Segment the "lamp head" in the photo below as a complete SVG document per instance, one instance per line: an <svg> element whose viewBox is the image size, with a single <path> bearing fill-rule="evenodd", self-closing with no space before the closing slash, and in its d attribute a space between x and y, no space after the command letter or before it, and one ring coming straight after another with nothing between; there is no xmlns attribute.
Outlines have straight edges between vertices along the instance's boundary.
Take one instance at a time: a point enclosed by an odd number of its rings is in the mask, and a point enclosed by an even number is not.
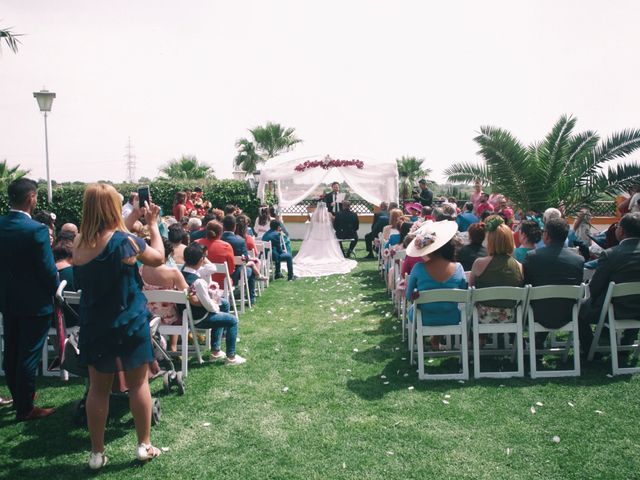
<svg viewBox="0 0 640 480"><path fill-rule="evenodd" d="M50 112L53 101L57 94L44 89L38 92L34 92L33 94L37 101L41 112Z"/></svg>

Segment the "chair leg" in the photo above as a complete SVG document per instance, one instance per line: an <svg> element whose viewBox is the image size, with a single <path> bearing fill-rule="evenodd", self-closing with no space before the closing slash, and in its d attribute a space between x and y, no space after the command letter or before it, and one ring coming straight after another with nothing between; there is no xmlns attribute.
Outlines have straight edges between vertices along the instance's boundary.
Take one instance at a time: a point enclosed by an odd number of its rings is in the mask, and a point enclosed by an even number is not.
<svg viewBox="0 0 640 480"><path fill-rule="evenodd" d="M612 374L615 375L619 374L618 349L618 343L617 334L615 326L615 321L610 318L609 321L610 343L611 349L612 371Z"/></svg>
<svg viewBox="0 0 640 480"><path fill-rule="evenodd" d="M535 322L530 309L529 314L529 348L530 370L530 377L533 379L537 378L537 365L536 363L537 359L535 331Z"/></svg>
<svg viewBox="0 0 640 480"><path fill-rule="evenodd" d="M473 318L473 344L474 366L474 377L479 378L481 373L480 366L480 345L479 324L477 315L474 311Z"/></svg>
<svg viewBox="0 0 640 480"><path fill-rule="evenodd" d="M423 329L422 325L416 325L417 335L416 342L417 340L418 360L418 376L421 380L425 379L425 374L426 374L425 370L424 361L424 336Z"/></svg>

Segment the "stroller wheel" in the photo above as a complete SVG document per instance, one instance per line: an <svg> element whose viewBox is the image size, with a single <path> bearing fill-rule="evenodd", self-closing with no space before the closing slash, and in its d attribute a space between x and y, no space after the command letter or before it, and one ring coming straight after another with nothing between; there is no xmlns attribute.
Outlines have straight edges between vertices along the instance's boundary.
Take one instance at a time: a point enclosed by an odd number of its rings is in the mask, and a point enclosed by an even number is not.
<svg viewBox="0 0 640 480"><path fill-rule="evenodd" d="M185 392L185 385L183 376L182 372L176 372L175 379L174 377L174 382L177 386L178 392L182 396Z"/></svg>
<svg viewBox="0 0 640 480"><path fill-rule="evenodd" d="M73 421L76 426L81 427L86 427L87 423L86 412L86 408L85 399L83 398L75 403L74 408L73 417Z"/></svg>
<svg viewBox="0 0 640 480"><path fill-rule="evenodd" d="M171 389L171 374L170 372L166 372L163 376L163 386L165 394L169 394Z"/></svg>
<svg viewBox="0 0 640 480"><path fill-rule="evenodd" d="M156 398L152 398L152 425L157 425L160 421L161 417L161 413L160 400Z"/></svg>

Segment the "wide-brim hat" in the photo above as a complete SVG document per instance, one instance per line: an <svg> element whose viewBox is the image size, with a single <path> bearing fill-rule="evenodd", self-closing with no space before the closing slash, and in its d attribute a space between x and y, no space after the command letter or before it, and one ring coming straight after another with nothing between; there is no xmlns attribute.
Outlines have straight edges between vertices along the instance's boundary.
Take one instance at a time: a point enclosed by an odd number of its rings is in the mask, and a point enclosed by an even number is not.
<svg viewBox="0 0 640 480"><path fill-rule="evenodd" d="M416 237L408 246L406 250L406 255L414 257L421 257L429 254L439 249L451 240L458 231L458 226L456 222L447 220L443 221L437 222L426 221L415 233Z"/></svg>
<svg viewBox="0 0 640 480"><path fill-rule="evenodd" d="M411 213L412 209L414 211L421 212L422 208L422 204L415 202L411 203L407 203L404 205L406 213Z"/></svg>

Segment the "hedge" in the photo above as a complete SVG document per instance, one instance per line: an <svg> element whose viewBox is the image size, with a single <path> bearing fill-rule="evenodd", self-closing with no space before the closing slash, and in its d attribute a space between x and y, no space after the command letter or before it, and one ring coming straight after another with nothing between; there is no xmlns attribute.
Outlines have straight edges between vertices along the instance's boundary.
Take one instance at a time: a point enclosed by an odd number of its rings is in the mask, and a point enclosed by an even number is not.
<svg viewBox="0 0 640 480"><path fill-rule="evenodd" d="M211 202L214 207L221 208L228 204L233 204L238 206L253 219L257 214L259 203L254 190L250 188L246 182L234 180L214 180L210 181L155 181L150 184L151 199L162 208L164 215L171 215L172 209L174 194L187 188L192 189L198 186L203 189L203 198ZM46 185L38 187L38 205L35 212L43 210L56 213L56 224L58 228L63 224L69 222L79 225L81 221L82 204L85 185L74 184L58 186L53 189L52 196L52 204L48 204ZM138 184L122 183L124 184L113 184L117 191L127 198L129 193L137 190ZM5 214L9 210L6 188L0 192L0 214Z"/></svg>

